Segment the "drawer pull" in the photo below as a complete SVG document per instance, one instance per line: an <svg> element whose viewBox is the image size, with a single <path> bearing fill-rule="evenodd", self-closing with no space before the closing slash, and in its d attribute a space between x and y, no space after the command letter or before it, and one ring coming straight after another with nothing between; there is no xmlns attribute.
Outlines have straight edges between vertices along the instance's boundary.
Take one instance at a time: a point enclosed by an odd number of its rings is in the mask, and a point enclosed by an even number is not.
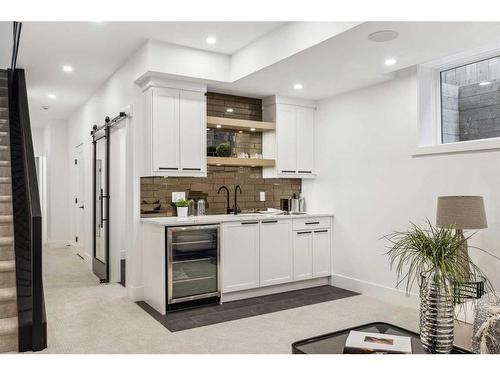
<svg viewBox="0 0 500 375"><path fill-rule="evenodd" d="M314 233L325 233L329 231L327 230L316 230L318 231L314 231Z"/></svg>
<svg viewBox="0 0 500 375"><path fill-rule="evenodd" d="M298 235L306 234L310 234L313 232L311 231L303 231L301 232L297 232Z"/></svg>
<svg viewBox="0 0 500 375"><path fill-rule="evenodd" d="M311 174L312 172L313 171L309 171L299 170L298 173L300 173Z"/></svg>
<svg viewBox="0 0 500 375"><path fill-rule="evenodd" d="M282 170L281 173L296 173L296 171L294 170Z"/></svg>
<svg viewBox="0 0 500 375"><path fill-rule="evenodd" d="M201 168L182 168L182 170L191 171L201 171Z"/></svg>
<svg viewBox="0 0 500 375"><path fill-rule="evenodd" d="M304 224L309 225L316 225L321 223L318 221L314 221L316 222L307 222Z"/></svg>
<svg viewBox="0 0 500 375"><path fill-rule="evenodd" d="M276 223L279 221L277 220L268 220L266 221L262 221L263 224L272 223Z"/></svg>
<svg viewBox="0 0 500 375"><path fill-rule="evenodd" d="M248 221L244 222L241 222L241 225L247 225L258 224L258 221Z"/></svg>
<svg viewBox="0 0 500 375"><path fill-rule="evenodd" d="M159 170L178 170L178 168L174 167L159 167Z"/></svg>

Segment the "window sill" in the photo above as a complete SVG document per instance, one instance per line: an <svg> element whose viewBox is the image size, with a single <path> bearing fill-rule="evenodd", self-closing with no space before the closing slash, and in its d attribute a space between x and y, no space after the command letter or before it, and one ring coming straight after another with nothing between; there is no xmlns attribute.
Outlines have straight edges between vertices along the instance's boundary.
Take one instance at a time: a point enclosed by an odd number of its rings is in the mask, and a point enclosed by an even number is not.
<svg viewBox="0 0 500 375"><path fill-rule="evenodd" d="M431 146L422 146L418 147L412 155L414 157L426 156L442 154L468 153L485 151L489 151L500 150L500 138L490 138L492 139L487 139L468 141L435 145Z"/></svg>

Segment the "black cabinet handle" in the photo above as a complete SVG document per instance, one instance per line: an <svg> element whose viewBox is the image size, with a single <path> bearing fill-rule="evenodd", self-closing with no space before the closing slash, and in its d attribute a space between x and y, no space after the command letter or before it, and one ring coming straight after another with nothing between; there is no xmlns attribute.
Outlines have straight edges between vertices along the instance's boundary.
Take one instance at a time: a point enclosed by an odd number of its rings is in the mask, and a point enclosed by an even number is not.
<svg viewBox="0 0 500 375"><path fill-rule="evenodd" d="M247 225L258 224L258 221L248 221L244 222L241 222L241 225Z"/></svg>
<svg viewBox="0 0 500 375"><path fill-rule="evenodd" d="M294 173L297 171L293 170L282 170L281 173Z"/></svg>
<svg viewBox="0 0 500 375"><path fill-rule="evenodd" d="M307 171L299 170L298 173L312 174L311 173L313 172L311 171Z"/></svg>
<svg viewBox="0 0 500 375"><path fill-rule="evenodd" d="M178 170L178 168L172 167L159 167L159 170Z"/></svg>
<svg viewBox="0 0 500 375"><path fill-rule="evenodd" d="M182 170L191 171L201 171L201 168L182 168Z"/></svg>
<svg viewBox="0 0 500 375"><path fill-rule="evenodd" d="M321 223L318 221L314 221L316 222L307 222L304 224L309 225L316 225Z"/></svg>
<svg viewBox="0 0 500 375"><path fill-rule="evenodd" d="M304 231L302 232L297 232L298 235L306 234L310 234L313 232L311 231Z"/></svg>
<svg viewBox="0 0 500 375"><path fill-rule="evenodd" d="M314 233L324 233L329 231L327 230L316 230L318 231L314 231Z"/></svg>
<svg viewBox="0 0 500 375"><path fill-rule="evenodd" d="M279 221L277 220L265 220L267 221L262 221L263 224L272 223L276 223Z"/></svg>

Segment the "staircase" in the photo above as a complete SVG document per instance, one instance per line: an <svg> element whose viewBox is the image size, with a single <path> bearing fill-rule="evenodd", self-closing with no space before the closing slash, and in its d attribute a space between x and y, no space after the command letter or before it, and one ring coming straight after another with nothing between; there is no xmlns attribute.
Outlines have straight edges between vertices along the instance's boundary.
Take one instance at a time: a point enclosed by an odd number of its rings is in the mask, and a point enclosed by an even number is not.
<svg viewBox="0 0 500 375"><path fill-rule="evenodd" d="M9 119L7 79L7 71L0 71L0 352L18 352L18 330L17 307L16 274L14 246L12 196L10 155Z"/></svg>

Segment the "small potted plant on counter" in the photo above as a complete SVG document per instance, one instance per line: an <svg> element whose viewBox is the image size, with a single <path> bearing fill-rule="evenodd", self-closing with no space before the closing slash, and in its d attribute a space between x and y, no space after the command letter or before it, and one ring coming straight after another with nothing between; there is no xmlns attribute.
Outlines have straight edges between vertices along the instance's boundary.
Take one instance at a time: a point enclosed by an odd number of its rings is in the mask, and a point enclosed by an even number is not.
<svg viewBox="0 0 500 375"><path fill-rule="evenodd" d="M189 204L187 200L180 200L176 202L175 201L175 205L177 210L177 216L180 217L187 217L188 211L188 206Z"/></svg>

